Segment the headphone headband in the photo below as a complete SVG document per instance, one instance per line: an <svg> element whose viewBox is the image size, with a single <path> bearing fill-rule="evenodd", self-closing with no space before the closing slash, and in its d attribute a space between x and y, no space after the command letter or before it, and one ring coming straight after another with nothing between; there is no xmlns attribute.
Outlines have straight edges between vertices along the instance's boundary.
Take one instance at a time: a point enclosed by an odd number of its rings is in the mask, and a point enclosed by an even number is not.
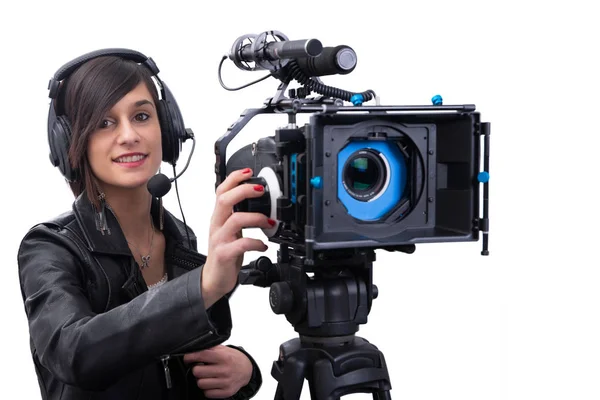
<svg viewBox="0 0 600 400"><path fill-rule="evenodd" d="M49 95L50 99L56 99L59 91L60 82L74 72L78 68L86 62L98 57L107 56L115 56L134 61L137 63L144 64L158 80L159 69L152 59L137 51L123 48L109 48L107 49L101 49L87 53L65 64L57 70L53 77L50 80L48 85Z"/></svg>

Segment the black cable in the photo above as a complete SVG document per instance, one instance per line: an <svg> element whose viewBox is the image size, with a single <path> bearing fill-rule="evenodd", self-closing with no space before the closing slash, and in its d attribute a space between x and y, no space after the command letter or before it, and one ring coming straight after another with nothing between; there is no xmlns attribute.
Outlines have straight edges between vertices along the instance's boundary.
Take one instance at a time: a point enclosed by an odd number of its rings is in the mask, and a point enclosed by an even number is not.
<svg viewBox="0 0 600 400"><path fill-rule="evenodd" d="M274 75L271 73L263 77L251 82L239 87L235 88L230 88L225 85L222 80L221 76L221 72L222 66L224 62L228 57L225 54L221 60L218 71L218 78L220 83L223 88L229 91L236 91L245 88L262 81Z"/></svg>
<svg viewBox="0 0 600 400"><path fill-rule="evenodd" d="M289 78L294 79L302 85L319 94L334 98L338 98L352 103L352 97L358 94L362 96L362 102L367 102L377 96L373 90L369 90L359 93L355 93L322 84L322 83L315 79L306 75L301 69L296 61L297 60L291 60L288 65L289 67ZM231 88L225 85L222 79L221 74L222 65L228 56L224 55L219 63L218 74L219 82L223 88L229 91L237 91L262 81L272 76L276 76L277 71L272 72L256 80L235 88Z"/></svg>
<svg viewBox="0 0 600 400"><path fill-rule="evenodd" d="M364 103L374 98L375 94L373 90L369 90L359 93L355 93L325 85L313 78L306 75L295 60L291 60L289 64L288 63L290 76L302 85L319 94L330 97L337 98L350 102L352 101L352 97L357 94L362 95Z"/></svg>
<svg viewBox="0 0 600 400"><path fill-rule="evenodd" d="M180 210L182 217L183 222L185 227L186 233L187 238L190 249L193 249L190 238L189 233L188 227L186 221L182 207L180 199L180 197L178 189L178 179L174 179L176 193ZM175 165L173 165L173 171L174 175L172 176L177 176L175 168Z"/></svg>

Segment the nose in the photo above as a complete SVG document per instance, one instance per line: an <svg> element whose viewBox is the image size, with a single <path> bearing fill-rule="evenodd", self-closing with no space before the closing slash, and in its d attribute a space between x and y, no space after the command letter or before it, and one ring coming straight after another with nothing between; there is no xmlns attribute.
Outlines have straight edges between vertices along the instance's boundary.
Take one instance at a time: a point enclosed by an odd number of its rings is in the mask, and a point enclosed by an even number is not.
<svg viewBox="0 0 600 400"><path fill-rule="evenodd" d="M137 143L140 141L140 136L134 126L129 120L125 119L119 123L118 134L118 143L121 145L125 145Z"/></svg>

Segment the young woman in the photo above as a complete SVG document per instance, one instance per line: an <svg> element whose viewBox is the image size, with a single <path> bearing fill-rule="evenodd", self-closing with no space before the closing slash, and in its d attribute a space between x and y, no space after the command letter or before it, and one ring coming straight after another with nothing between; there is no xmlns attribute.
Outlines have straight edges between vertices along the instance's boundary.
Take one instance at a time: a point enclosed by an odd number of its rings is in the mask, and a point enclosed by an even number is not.
<svg viewBox="0 0 600 400"><path fill-rule="evenodd" d="M275 223L261 214L232 212L234 205L244 199L263 195L262 187L243 183L253 171L235 171L219 187L209 230L209 249L206 257L198 253L194 232L162 207L162 201L150 194L146 184L158 171L162 161L175 163L183 132L181 116L172 95L158 77L158 70L152 60L134 51L108 49L87 54L61 68L50 84L49 137L52 161L68 180L75 197L72 209L52 220L33 226L23 239L18 254L20 285L29 324L31 351L43 399L192 399L215 398L248 399L255 395L261 384L260 370L250 355L240 347L221 345L230 336L231 322L228 298L235 288L244 253L248 251L266 251L266 245L258 240L242 237L241 230L246 227L270 227Z"/></svg>

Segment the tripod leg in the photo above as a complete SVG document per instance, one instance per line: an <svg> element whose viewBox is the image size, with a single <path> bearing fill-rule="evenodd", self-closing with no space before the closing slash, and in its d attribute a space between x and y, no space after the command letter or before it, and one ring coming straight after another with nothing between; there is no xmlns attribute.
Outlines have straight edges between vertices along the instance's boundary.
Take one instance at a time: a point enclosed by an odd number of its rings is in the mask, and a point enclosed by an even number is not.
<svg viewBox="0 0 600 400"><path fill-rule="evenodd" d="M325 397L327 398L322 397L324 393L320 393L317 389L318 382L315 382L314 378L309 378L308 381L309 388L310 392L310 396L311 400L341 400L341 398L339 397Z"/></svg>
<svg viewBox="0 0 600 400"><path fill-rule="evenodd" d="M272 375L277 379L278 383L275 396L275 400L299 400L304 383L306 361L292 356L287 359L283 364L283 368L278 369L278 363L275 363Z"/></svg>
<svg viewBox="0 0 600 400"><path fill-rule="evenodd" d="M284 396L282 384L280 383L279 383L276 388L276 392L274 398L274 400L284 400Z"/></svg>
<svg viewBox="0 0 600 400"><path fill-rule="evenodd" d="M373 394L373 400L391 400L391 394L386 390L387 391L382 391L374 393Z"/></svg>

